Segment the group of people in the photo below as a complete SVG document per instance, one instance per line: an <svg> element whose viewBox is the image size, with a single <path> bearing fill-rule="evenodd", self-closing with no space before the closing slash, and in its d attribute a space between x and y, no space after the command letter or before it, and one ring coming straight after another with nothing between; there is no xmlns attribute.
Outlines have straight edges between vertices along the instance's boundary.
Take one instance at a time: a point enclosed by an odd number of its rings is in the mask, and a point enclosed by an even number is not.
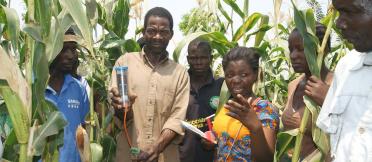
<svg viewBox="0 0 372 162"><path fill-rule="evenodd" d="M335 72L331 72L323 63L320 78L311 75L304 52L303 38L296 28L292 31L288 41L291 64L295 72L302 74L288 85L288 99L281 118L275 107L267 100L261 98L253 93L253 84L257 81L260 55L257 49L240 46L233 48L223 56L222 64L225 78L215 78L210 67L212 60L212 49L208 41L198 38L189 43L187 59L190 68L188 70L168 58L169 54L166 49L173 35L173 18L169 11L160 7L151 8L145 15L142 43L142 51L123 54L116 62L114 66L128 66L128 87L130 102L129 107L124 107L117 87L116 70L112 71L111 83L109 87L110 101L119 120L125 120L126 125L121 125L122 131L116 138L117 144L115 161L122 162L130 161L147 162L198 162L219 161L244 162L255 161L260 162L273 161L279 126L282 121L284 130L299 128L306 105L303 99L305 95L322 107L315 126L309 121L307 128L315 127L330 138L331 149L323 159L336 162L351 161L372 161L372 47L370 26L372 28L372 0L333 0L333 5L340 14L336 24L344 38L354 45L355 50L349 53L338 63ZM89 110L89 102L82 78L76 75L77 60L76 43L66 41L62 50L50 67L51 76L48 87L45 93L48 100L52 101L67 118L68 124L64 131L64 145L60 151L60 161L80 161L75 142L75 130L78 125L84 123L84 118ZM313 141L312 129L306 129L300 155L301 160L311 160L310 156L319 152L319 145ZM190 131L185 131L180 122L187 121L204 132L211 131L217 143L204 139ZM231 96L216 115L219 102L220 90L224 80ZM327 27L319 24L316 27L316 36L322 41ZM326 54L331 51L330 40L327 40ZM206 122L214 115L213 128ZM128 116L123 119L123 112L127 112ZM141 150L134 155L134 148Z"/></svg>

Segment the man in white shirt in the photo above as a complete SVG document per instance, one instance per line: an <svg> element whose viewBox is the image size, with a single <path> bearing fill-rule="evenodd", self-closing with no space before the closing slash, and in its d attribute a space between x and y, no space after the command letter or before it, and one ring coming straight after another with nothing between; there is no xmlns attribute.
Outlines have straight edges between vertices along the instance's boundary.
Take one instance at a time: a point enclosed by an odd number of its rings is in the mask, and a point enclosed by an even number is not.
<svg viewBox="0 0 372 162"><path fill-rule="evenodd" d="M351 52L341 59L336 68L333 81L325 100L321 111L316 124L324 131L330 134L331 150L331 156L334 162L354 161L359 162L363 162L372 161L372 98L372 33L371 29L372 25L372 0L333 0L333 5L340 14L337 20L337 26L341 31L343 37L353 44L356 51Z"/></svg>

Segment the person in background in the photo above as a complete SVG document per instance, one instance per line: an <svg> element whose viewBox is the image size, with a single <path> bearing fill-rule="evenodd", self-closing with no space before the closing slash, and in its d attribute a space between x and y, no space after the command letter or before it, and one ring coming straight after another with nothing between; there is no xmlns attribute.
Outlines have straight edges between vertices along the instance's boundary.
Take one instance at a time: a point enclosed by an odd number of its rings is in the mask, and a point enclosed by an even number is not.
<svg viewBox="0 0 372 162"><path fill-rule="evenodd" d="M80 124L84 124L86 115L89 111L89 102L87 93L80 81L76 79L70 74L76 64L76 61L78 56L76 48L77 48L77 42L65 40L62 50L56 57L49 67L50 78L47 87L45 91L45 98L56 106L58 110L62 112L68 124L64 129L64 140L63 145L60 149L59 156L59 161L80 162L81 160L76 145L75 133L77 128Z"/></svg>
<svg viewBox="0 0 372 162"><path fill-rule="evenodd" d="M272 162L275 148L276 136L279 124L279 116L274 110L272 104L268 101L254 95L252 88L258 77L259 59L260 55L256 49L244 47L235 47L228 52L223 58L222 64L225 75L225 79L228 89L231 94L231 98L218 113L215 118L213 129L216 134L217 144L217 150L215 161L220 162L251 161L266 162Z"/></svg>
<svg viewBox="0 0 372 162"><path fill-rule="evenodd" d="M206 118L215 113L219 102L219 96L221 87L223 82L223 78L214 78L212 70L210 67L212 60L212 56L211 54L212 50L210 45L208 42L201 39L194 39L188 46L188 51L187 60L190 66L188 71L190 78L190 83L191 87L190 92L190 97L186 116L186 120L205 133L208 129ZM202 147L201 138L197 135L190 131L186 130L184 139L180 149L181 162L212 162L214 155L214 150L207 150Z"/></svg>
<svg viewBox="0 0 372 162"><path fill-rule="evenodd" d="M295 129L300 127L302 116L303 118L303 113L306 107L303 98L306 95L314 101L320 106L322 105L330 85L333 78L333 74L325 65L324 60L321 69L321 80L311 74L305 55L304 50L303 39L301 35L297 29L294 29L291 33L288 40L290 55L291 62L293 68L296 73L302 73L299 77L289 83L288 88L288 97L286 105L282 115L282 121L285 131ZM300 159L303 159L312 154L314 155L321 152L317 149L317 144L313 141L311 119L308 123L308 128L305 134L303 139L302 146L300 154ZM323 24L316 24L316 34L321 43L323 39L325 34L326 28ZM326 48L324 52L324 58L330 50L330 39L328 39ZM324 143L320 145L328 145Z"/></svg>
<svg viewBox="0 0 372 162"><path fill-rule="evenodd" d="M332 160L335 162L353 161L364 162L368 162L372 161L372 120L371 116L372 110L372 34L371 28L372 24L372 0L333 0L333 6L339 12L339 16L336 21L336 25L345 39L352 43L355 49L344 56L338 63L335 70L333 80L329 89L316 123L318 127L330 134L331 154Z"/></svg>
<svg viewBox="0 0 372 162"><path fill-rule="evenodd" d="M161 162L175 162L180 161L178 146L182 140L184 132L180 121L185 119L189 97L190 88L189 77L186 68L176 63L168 58L167 46L173 35L173 20L169 11L161 7L156 7L149 10L145 15L144 22L143 38L145 42L142 52L127 53L122 56L116 61L115 66L128 66L128 83L129 97L132 98L131 105L126 111L132 116L124 127L128 127L128 133L131 137L123 138L124 134L119 134L117 141L116 162L122 162L130 161L131 157L130 150L130 146L139 148L141 151L139 155L133 159L142 162L150 162L154 161ZM123 116L123 104L117 87L116 74L114 69L110 86L111 104L114 108L118 117Z"/></svg>

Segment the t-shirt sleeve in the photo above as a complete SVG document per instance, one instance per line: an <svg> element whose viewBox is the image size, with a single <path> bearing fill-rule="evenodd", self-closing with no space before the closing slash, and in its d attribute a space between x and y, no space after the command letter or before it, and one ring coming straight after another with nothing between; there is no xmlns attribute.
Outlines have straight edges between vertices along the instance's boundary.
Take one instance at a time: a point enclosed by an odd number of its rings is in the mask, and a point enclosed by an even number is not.
<svg viewBox="0 0 372 162"><path fill-rule="evenodd" d="M263 127L265 127L270 128L274 130L278 130L279 122L279 117L277 113L274 109L273 105L268 101L264 100L260 100L257 104L257 108L259 109L258 117L261 121Z"/></svg>
<svg viewBox="0 0 372 162"><path fill-rule="evenodd" d="M82 109L80 119L81 119L81 123L85 123L85 118L89 111L90 107L90 105L88 95L85 87L82 87L82 99L80 100L83 100L79 103L82 103L82 107L81 107Z"/></svg>

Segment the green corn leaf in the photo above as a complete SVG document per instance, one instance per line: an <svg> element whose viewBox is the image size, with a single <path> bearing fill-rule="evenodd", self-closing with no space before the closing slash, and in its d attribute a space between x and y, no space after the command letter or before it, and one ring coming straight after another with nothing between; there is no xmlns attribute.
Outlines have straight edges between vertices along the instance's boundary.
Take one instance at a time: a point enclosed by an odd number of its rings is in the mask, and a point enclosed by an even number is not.
<svg viewBox="0 0 372 162"><path fill-rule="evenodd" d="M303 38L304 42L304 51L308 64L311 73L319 78L320 74L320 69L317 65L317 57L316 53L317 53L318 46L317 46L319 42L317 38L314 34L315 34L315 20L313 12L311 9L305 10L307 11L302 12L297 9L292 0L292 3L294 7L294 20L297 28Z"/></svg>
<svg viewBox="0 0 372 162"><path fill-rule="evenodd" d="M269 16L266 15L262 15L261 17L261 21L259 27L260 30L259 31L256 35L255 40L254 47L258 47L261 43L264 38L265 35L267 31L271 29L271 27L269 28L267 27L269 22Z"/></svg>
<svg viewBox="0 0 372 162"><path fill-rule="evenodd" d="M113 31L119 38L124 39L125 35L126 34L128 30L129 18L130 4L128 0L119 0L116 5L114 9L113 16Z"/></svg>
<svg viewBox="0 0 372 162"><path fill-rule="evenodd" d="M46 123L45 123L39 127L37 127L34 133L34 137L32 145L32 151L34 151L34 155L39 156L42 154L43 150L47 140L47 137L58 134L67 124L67 120L66 122L65 120L62 113L58 111L53 111L48 117Z"/></svg>
<svg viewBox="0 0 372 162"><path fill-rule="evenodd" d="M15 150L15 146L16 146L18 142L17 143L17 139L14 129L12 129L8 136L6 138L4 143L3 144L4 148L3 157L1 158L10 159L15 159L17 156L17 151Z"/></svg>
<svg viewBox="0 0 372 162"><path fill-rule="evenodd" d="M217 115L224 106L225 102L226 104L229 99L231 95L226 84L226 81L224 81L221 87L220 95L219 98L219 102L218 107L215 114L216 114L217 117Z"/></svg>
<svg viewBox="0 0 372 162"><path fill-rule="evenodd" d="M41 33L43 37L46 37L50 31L51 24L52 10L53 9L52 6L52 1L48 0L36 0L38 1L33 1L35 2L34 6L35 14L35 20L40 26ZM50 10L47 10L47 8L51 8ZM27 7L31 7L33 6L29 6ZM34 22L29 22L32 23ZM31 11L32 13L32 10Z"/></svg>
<svg viewBox="0 0 372 162"><path fill-rule="evenodd" d="M69 13L80 30L81 31L85 41L87 42L86 46L92 55L93 58L95 58L94 54L93 56L93 44L92 29L88 20L87 16L86 11L83 7L82 1L80 0L59 0L60 4L64 7L63 8L67 9L68 13Z"/></svg>
<svg viewBox="0 0 372 162"><path fill-rule="evenodd" d="M322 131L321 130L321 129L316 126L316 121L320 112L320 106L316 106L318 105L308 97L306 95L304 98L304 102L306 106L307 110L308 108L312 116L312 136L313 140L317 147L321 152L323 156L322 156L323 158L327 155L330 150L330 146L328 137L326 133Z"/></svg>
<svg viewBox="0 0 372 162"><path fill-rule="evenodd" d="M246 16L242 10L241 12L241 10L237 4L236 4L234 0L222 0L231 7L235 13L236 13L243 19L245 19L245 15Z"/></svg>
<svg viewBox="0 0 372 162"><path fill-rule="evenodd" d="M91 143L90 146L91 152L91 156L92 162L100 162L102 161L103 153L103 149L101 145L96 143Z"/></svg>
<svg viewBox="0 0 372 162"><path fill-rule="evenodd" d="M290 149L294 147L296 136L298 135L299 129L295 129L287 131L278 133L276 143L276 149L274 157L274 162L279 162L279 161L284 154Z"/></svg>
<svg viewBox="0 0 372 162"><path fill-rule="evenodd" d="M230 17L226 11L225 11L220 2L219 0L218 3L218 8L219 10L229 23L233 23L232 19Z"/></svg>
<svg viewBox="0 0 372 162"><path fill-rule="evenodd" d="M233 42L237 42L242 36L255 26L259 19L262 18L262 14L258 13L253 13L252 15L248 17L246 21L241 25L235 33L232 39Z"/></svg>
<svg viewBox="0 0 372 162"><path fill-rule="evenodd" d="M97 4L96 0L86 0L85 3L87 11L87 16L90 22L91 26L95 26L95 25L97 22L98 17L97 8L98 7Z"/></svg>
<svg viewBox="0 0 372 162"><path fill-rule="evenodd" d="M138 44L135 40L131 39L127 39L124 44L124 48L126 52L137 52L141 50L140 46Z"/></svg>
<svg viewBox="0 0 372 162"><path fill-rule="evenodd" d="M116 152L116 143L113 137L112 137L108 135L104 135L101 141L101 143L103 150L103 161L106 162L113 162L114 160L114 156Z"/></svg>
<svg viewBox="0 0 372 162"><path fill-rule="evenodd" d="M10 37L10 38L12 45L13 48L16 52L18 49L18 41L20 28L20 24L18 15L15 9L10 8L3 6L1 6L1 8L5 14L7 23L7 33Z"/></svg>
<svg viewBox="0 0 372 162"><path fill-rule="evenodd" d="M102 43L100 47L100 49L108 49L123 46L126 41L122 39L114 38L112 39L105 39Z"/></svg>
<svg viewBox="0 0 372 162"><path fill-rule="evenodd" d="M12 91L10 87L4 83L6 81L2 80L0 84L0 93L3 97L7 106L10 117L19 143L26 144L28 141L29 132L28 129L30 124L29 123L29 119L27 113L27 111L25 111L25 107L18 94L13 91Z"/></svg>
<svg viewBox="0 0 372 162"><path fill-rule="evenodd" d="M30 24L26 24L24 28L23 27L23 32L27 33L30 36L35 40L41 42L43 42L41 34L41 27L36 25Z"/></svg>
<svg viewBox="0 0 372 162"><path fill-rule="evenodd" d="M63 37L66 30L72 25L73 21L72 17L70 15L66 9L63 9L59 15L58 14L57 20L53 19L51 23L51 28L50 32L46 41L47 42L46 51L46 58L47 56L49 62L51 63L51 62L59 53L62 50L63 46Z"/></svg>

